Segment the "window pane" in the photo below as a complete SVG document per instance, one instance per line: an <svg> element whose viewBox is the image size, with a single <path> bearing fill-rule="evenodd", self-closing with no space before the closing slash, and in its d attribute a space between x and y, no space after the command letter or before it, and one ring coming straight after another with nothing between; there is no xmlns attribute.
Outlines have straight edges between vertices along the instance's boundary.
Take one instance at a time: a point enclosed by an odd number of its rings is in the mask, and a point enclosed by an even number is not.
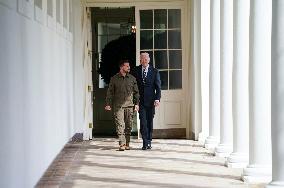
<svg viewBox="0 0 284 188"><path fill-rule="evenodd" d="M157 29L167 29L167 10L160 9L158 10L154 10L154 28Z"/></svg>
<svg viewBox="0 0 284 188"><path fill-rule="evenodd" d="M99 74L99 88L105 88L105 83L103 79L102 78L101 74Z"/></svg>
<svg viewBox="0 0 284 188"><path fill-rule="evenodd" d="M102 36L98 36L98 52L102 52L102 50L108 42L108 37L103 35Z"/></svg>
<svg viewBox="0 0 284 188"><path fill-rule="evenodd" d="M120 24L110 23L107 24L108 30L108 34L112 35L113 34L118 34L119 36L120 32Z"/></svg>
<svg viewBox="0 0 284 188"><path fill-rule="evenodd" d="M168 20L169 28L181 28L181 10L179 9L169 9L168 12L169 10L168 15L169 13Z"/></svg>
<svg viewBox="0 0 284 188"><path fill-rule="evenodd" d="M121 35L125 35L130 34L130 30L127 26L127 29L126 27L122 27L121 23L120 26L120 31Z"/></svg>
<svg viewBox="0 0 284 188"><path fill-rule="evenodd" d="M161 80L161 89L164 90L168 90L168 71L159 71Z"/></svg>
<svg viewBox="0 0 284 188"><path fill-rule="evenodd" d="M182 71L180 70L171 70L173 71L169 71L169 89L181 89L182 87Z"/></svg>
<svg viewBox="0 0 284 188"><path fill-rule="evenodd" d="M168 69L167 53L167 51L165 50L161 50L163 51L156 51L154 52L155 62L155 67L159 69Z"/></svg>
<svg viewBox="0 0 284 188"><path fill-rule="evenodd" d="M155 36L154 37L155 42L154 47L156 49L167 49L167 34L166 30L155 30L154 33Z"/></svg>
<svg viewBox="0 0 284 188"><path fill-rule="evenodd" d="M181 49L181 34L180 30L172 30L174 31L169 31L168 35L169 43L169 49Z"/></svg>
<svg viewBox="0 0 284 188"><path fill-rule="evenodd" d="M107 33L107 24L105 23L98 23L98 35L108 34Z"/></svg>
<svg viewBox="0 0 284 188"><path fill-rule="evenodd" d="M149 65L150 63L153 67L154 58L153 60L153 51L147 51L148 55L149 53L150 60Z"/></svg>
<svg viewBox="0 0 284 188"><path fill-rule="evenodd" d="M141 31L140 34L141 37L140 42L140 49L153 49L153 32L152 30L150 31Z"/></svg>
<svg viewBox="0 0 284 188"><path fill-rule="evenodd" d="M121 36L119 35L109 35L108 38L108 43L119 38Z"/></svg>
<svg viewBox="0 0 284 188"><path fill-rule="evenodd" d="M170 50L169 53L169 68L172 69L182 69L182 51L180 50Z"/></svg>
<svg viewBox="0 0 284 188"><path fill-rule="evenodd" d="M152 29L153 27L153 10L140 10L140 24L141 29Z"/></svg>

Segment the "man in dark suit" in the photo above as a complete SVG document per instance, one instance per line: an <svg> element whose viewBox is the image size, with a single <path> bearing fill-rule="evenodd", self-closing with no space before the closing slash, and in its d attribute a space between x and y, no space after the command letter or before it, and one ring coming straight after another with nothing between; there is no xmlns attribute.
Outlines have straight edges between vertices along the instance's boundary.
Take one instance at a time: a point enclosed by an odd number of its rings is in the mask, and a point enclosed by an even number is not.
<svg viewBox="0 0 284 188"><path fill-rule="evenodd" d="M140 129L143 141L143 145L142 150L150 149L153 147L151 146L153 127L153 120L155 112L155 107L159 106L161 95L161 83L160 76L158 70L149 64L150 60L149 54L144 52L140 56L140 61L141 65L137 67L134 72L134 76L135 76L137 81L140 97L139 109Z"/></svg>

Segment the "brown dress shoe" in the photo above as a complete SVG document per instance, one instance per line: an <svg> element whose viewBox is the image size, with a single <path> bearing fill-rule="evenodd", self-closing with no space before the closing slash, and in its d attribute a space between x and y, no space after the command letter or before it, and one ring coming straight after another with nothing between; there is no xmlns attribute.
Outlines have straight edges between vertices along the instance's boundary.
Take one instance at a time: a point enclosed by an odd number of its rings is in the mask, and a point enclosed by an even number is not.
<svg viewBox="0 0 284 188"><path fill-rule="evenodd" d="M129 143L126 143L125 150L130 150L130 148Z"/></svg>
<svg viewBox="0 0 284 188"><path fill-rule="evenodd" d="M124 151L125 149L125 145L121 145L119 148L119 151Z"/></svg>

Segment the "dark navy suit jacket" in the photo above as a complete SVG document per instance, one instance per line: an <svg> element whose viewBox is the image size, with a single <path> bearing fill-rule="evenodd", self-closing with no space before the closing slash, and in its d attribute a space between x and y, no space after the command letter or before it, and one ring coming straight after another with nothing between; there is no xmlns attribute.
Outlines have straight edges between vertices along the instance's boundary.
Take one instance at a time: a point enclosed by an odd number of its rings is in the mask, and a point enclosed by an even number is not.
<svg viewBox="0 0 284 188"><path fill-rule="evenodd" d="M142 72L142 65L138 66L137 66L134 71L134 75L136 78L139 90L140 98L140 105L143 105L148 107L153 106L154 106L154 101L156 100L160 100L161 96L161 84L160 75L157 69L150 65L149 66L147 74L145 81L145 83L143 83Z"/></svg>

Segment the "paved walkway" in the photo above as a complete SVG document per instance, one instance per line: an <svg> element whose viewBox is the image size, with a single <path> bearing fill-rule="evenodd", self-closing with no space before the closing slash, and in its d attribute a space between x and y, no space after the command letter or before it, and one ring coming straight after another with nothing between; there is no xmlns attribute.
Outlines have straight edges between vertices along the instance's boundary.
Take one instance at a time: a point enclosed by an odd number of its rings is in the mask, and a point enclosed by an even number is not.
<svg viewBox="0 0 284 188"><path fill-rule="evenodd" d="M118 151L118 144L116 139L112 138L97 138L91 141L68 143L49 168L39 182L36 187L93 187L129 187L162 188L160 187L177 188L183 187L192 188L243 188L247 187L254 188L261 188L265 186L261 185L246 185L240 179L242 169L231 169L224 166L225 159L217 157L201 146L198 142L190 140L175 140L157 139L153 140L153 149L145 151L141 150L141 140L133 140L131 147L132 149L128 151Z"/></svg>

